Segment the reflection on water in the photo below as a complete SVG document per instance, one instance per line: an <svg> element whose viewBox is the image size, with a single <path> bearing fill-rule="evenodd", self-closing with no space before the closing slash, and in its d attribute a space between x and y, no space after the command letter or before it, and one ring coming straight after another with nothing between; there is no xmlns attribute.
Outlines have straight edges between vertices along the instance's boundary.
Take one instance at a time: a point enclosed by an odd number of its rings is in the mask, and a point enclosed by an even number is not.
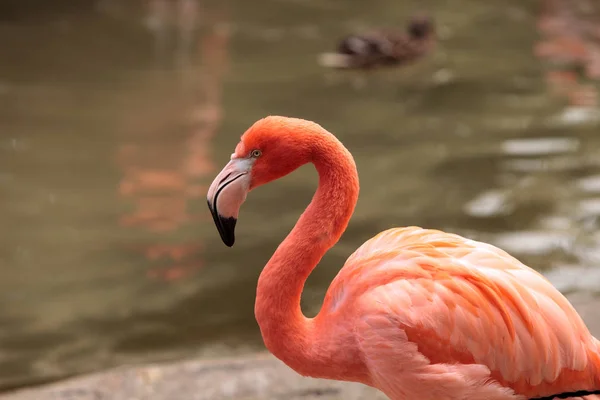
<svg viewBox="0 0 600 400"><path fill-rule="evenodd" d="M537 26L542 39L535 45L535 54L552 66L546 73L546 78L556 93L565 96L571 104L583 106L598 106L598 92L596 87L585 82L588 80L600 78L600 29L598 23L600 19L600 11L593 0L574 0L569 2L560 0L542 0L540 4L541 8L540 17Z"/></svg>
<svg viewBox="0 0 600 400"><path fill-rule="evenodd" d="M202 68L190 67L186 62L181 70L181 86L167 86L164 93L159 94L156 87L136 103L136 111L127 114L124 122L124 136L118 148L118 162L123 171L123 178L119 185L119 195L134 200L134 208L119 219L120 226L136 228L142 227L153 233L171 233L182 226L205 220L205 212L191 214L190 205L205 197L207 186L200 181L215 170L210 158L212 145L210 141L219 129L223 116L221 95L223 76L227 68L227 51L229 32L224 22L204 16L214 27L197 42ZM159 243L146 245L137 248L150 262L167 257L173 264L166 268L148 271L150 276L170 280L183 278L202 266L199 256L203 246L197 238L191 238L189 242L179 243L162 243L164 236L158 236ZM156 30L160 31L166 28L159 18L169 11L170 6L180 5L181 23L185 34L180 36L189 48L196 3L185 0L179 3L154 0L152 11L157 19ZM159 32L156 41L163 42L163 33ZM172 140L173 135L181 136L186 140ZM182 132L172 132L180 124Z"/></svg>
<svg viewBox="0 0 600 400"><path fill-rule="evenodd" d="M432 0L442 40L434 55L416 67L375 74L359 93L349 85L328 85L326 74L316 63L316 56L349 31L404 22L422 2L382 1L379 7L332 1L264 1L270 11L241 0L195 2L190 0L133 2L103 0L91 8L61 0L55 9L30 12L17 7L0 24L0 93L0 220L0 323L0 386L9 387L125 363L203 355L218 355L260 349L262 344L252 312L257 274L308 203L316 186L316 173L308 167L251 194L240 215L235 248L223 246L204 203L206 189L216 171L225 164L241 133L255 120L268 114L285 114L314 119L337 134L355 155L361 178L361 197L349 230L308 281L302 307L314 315L330 281L349 254L364 241L386 227L416 224L455 232L499 245L543 272L563 291L599 291L600 139L597 126L576 108L567 112L549 95L541 65L533 55L537 12L518 2L493 4L474 0L459 0L460 8Z"/></svg>

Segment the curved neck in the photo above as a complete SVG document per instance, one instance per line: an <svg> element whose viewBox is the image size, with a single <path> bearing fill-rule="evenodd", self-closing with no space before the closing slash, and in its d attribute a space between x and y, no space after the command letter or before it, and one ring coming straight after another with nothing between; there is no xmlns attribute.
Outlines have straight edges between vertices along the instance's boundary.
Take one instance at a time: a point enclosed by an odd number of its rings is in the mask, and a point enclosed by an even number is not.
<svg viewBox="0 0 600 400"><path fill-rule="evenodd" d="M328 358L314 346L314 320L306 318L301 311L300 300L305 281L324 255L339 239L346 228L357 202L359 189L357 170L353 158L344 146L332 135L327 133L326 145L314 146L312 161L319 173L319 186L311 202L290 233L277 249L265 267L258 281L255 313L266 347L277 357L297 371L304 370L315 373L315 368L320 359Z"/></svg>

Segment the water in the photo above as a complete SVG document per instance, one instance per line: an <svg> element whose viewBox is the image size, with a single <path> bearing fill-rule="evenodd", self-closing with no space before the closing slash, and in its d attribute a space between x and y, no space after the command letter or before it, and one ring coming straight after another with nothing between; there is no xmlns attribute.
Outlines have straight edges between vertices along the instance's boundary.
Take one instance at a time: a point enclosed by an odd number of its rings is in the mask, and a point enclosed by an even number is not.
<svg viewBox="0 0 600 400"><path fill-rule="evenodd" d="M437 1L378 1L376 7L360 1L317 0L204 2L195 21L194 2L185 3L184 31L165 36L148 30L160 21L147 19L135 3L105 1L96 3L57 1L54 8L30 8L30 2L6 2L0 23L0 273L0 387L9 388L122 364L189 357L237 354L263 348L253 314L255 284L260 270L310 200L316 184L316 173L308 167L252 193L241 212L234 249L223 246L204 203L207 186L227 160L241 134L254 120L273 113L314 119L336 134L355 155L361 178L361 197L348 231L309 279L302 303L307 315L316 313L329 282L352 251L375 233L392 226L417 225L451 231L499 245L549 276L561 290L599 292L600 139L595 125L569 123L579 111L561 120L563 105L547 93L541 64L532 55L535 33L535 10L516 1L494 4L477 0ZM371 78L365 90L354 90L349 77L329 76L314 63L318 52L327 51L341 34L363 26L402 23L417 6L434 8L442 39L435 56L410 69L384 72Z"/></svg>

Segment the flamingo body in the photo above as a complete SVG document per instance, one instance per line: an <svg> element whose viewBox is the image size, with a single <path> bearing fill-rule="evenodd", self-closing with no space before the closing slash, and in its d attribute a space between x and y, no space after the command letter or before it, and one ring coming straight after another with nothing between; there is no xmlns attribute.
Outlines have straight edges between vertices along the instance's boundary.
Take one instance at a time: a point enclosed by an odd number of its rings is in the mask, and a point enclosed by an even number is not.
<svg viewBox="0 0 600 400"><path fill-rule="evenodd" d="M600 347L570 303L540 274L494 246L435 230L408 227L387 230L370 239L352 254L329 288L319 318L336 320L326 326L354 326L353 335L371 377L369 384L380 388L392 398L511 399L535 397L541 394L575 391L582 387L594 387L600 375ZM456 397L443 397L442 393L452 393ZM321 336L328 337L336 333L330 332Z"/></svg>
<svg viewBox="0 0 600 400"><path fill-rule="evenodd" d="M223 241L229 246L234 244L234 230L240 207L250 190L290 173L303 164L313 162L319 174L319 186L311 202L294 228L277 249L261 273L258 283L255 312L265 344L270 351L298 373L306 376L364 383L379 389L393 400L525 400L582 391L586 400L598 399L600 392L600 346L566 298L540 274L494 246L447 233L415 227L389 229L370 239L351 255L330 286L319 315L307 319L300 309L300 299L305 281L326 251L334 245L345 230L358 198L358 177L352 156L336 138L317 124L304 120L281 117L269 117L255 123L242 137L229 163L215 179L208 192L208 204Z"/></svg>

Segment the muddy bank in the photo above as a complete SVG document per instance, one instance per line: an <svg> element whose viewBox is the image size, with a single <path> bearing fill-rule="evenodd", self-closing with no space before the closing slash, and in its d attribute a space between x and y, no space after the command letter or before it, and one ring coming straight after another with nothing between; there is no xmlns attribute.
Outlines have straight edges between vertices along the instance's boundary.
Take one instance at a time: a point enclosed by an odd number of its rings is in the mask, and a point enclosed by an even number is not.
<svg viewBox="0 0 600 400"><path fill-rule="evenodd" d="M279 361L266 353L242 358L223 360L196 360L166 364L118 368L109 371L71 379L31 389L26 389L0 396L0 400L160 400L247 400L304 399L385 400L384 396L369 388L356 384L327 381L300 377ZM586 321L590 329L596 336L600 336L600 320L598 316L599 298L579 294L568 297Z"/></svg>

